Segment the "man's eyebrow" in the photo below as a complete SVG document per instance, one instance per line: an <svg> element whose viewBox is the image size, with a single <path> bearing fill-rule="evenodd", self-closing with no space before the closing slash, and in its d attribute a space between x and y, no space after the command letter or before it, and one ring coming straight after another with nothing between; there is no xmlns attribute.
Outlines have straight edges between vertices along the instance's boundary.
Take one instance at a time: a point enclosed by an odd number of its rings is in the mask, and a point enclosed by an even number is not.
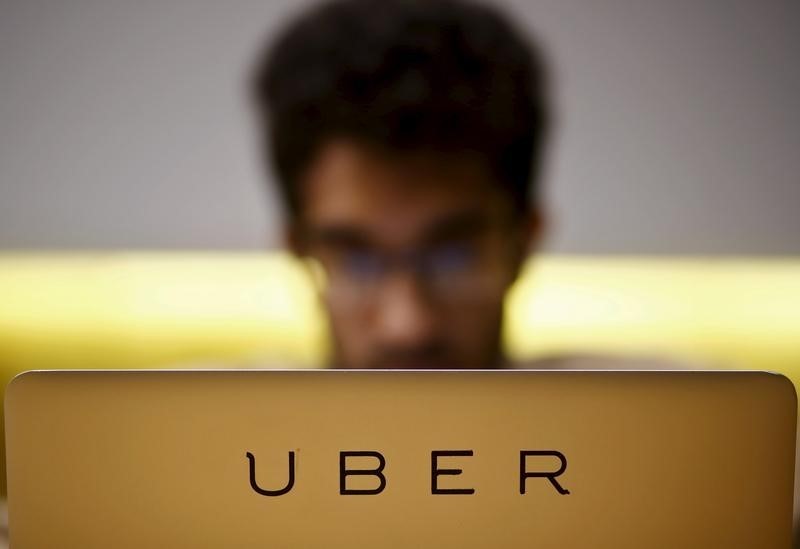
<svg viewBox="0 0 800 549"><path fill-rule="evenodd" d="M490 222L485 213L477 209L462 211L445 217L434 222L425 230L423 239L425 243L432 244L447 240L473 237L481 234L489 227Z"/></svg>
<svg viewBox="0 0 800 549"><path fill-rule="evenodd" d="M369 237L361 230L355 227L343 225L331 225L307 229L305 237L308 242L313 244L343 248L354 248L369 247L371 244Z"/></svg>

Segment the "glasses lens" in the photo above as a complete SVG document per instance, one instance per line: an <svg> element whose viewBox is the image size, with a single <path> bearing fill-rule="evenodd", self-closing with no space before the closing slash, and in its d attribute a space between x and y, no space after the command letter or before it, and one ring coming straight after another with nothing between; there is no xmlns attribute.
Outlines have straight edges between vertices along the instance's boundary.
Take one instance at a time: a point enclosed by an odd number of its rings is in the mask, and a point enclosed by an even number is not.
<svg viewBox="0 0 800 549"><path fill-rule="evenodd" d="M505 264L502 257L493 253L491 247L479 242L460 242L441 245L426 252L421 258L421 271L428 289L441 300L463 302L483 299L487 294L494 295L502 283Z"/></svg>
<svg viewBox="0 0 800 549"><path fill-rule="evenodd" d="M500 234L480 238L456 240L429 245L418 251L402 254L386 252L364 247L317 250L315 266L312 270L319 289L330 299L355 304L368 304L377 298L389 274L395 271L411 274L430 299L444 303L460 303L480 300L497 295L503 289L508 276L510 261L507 244Z"/></svg>

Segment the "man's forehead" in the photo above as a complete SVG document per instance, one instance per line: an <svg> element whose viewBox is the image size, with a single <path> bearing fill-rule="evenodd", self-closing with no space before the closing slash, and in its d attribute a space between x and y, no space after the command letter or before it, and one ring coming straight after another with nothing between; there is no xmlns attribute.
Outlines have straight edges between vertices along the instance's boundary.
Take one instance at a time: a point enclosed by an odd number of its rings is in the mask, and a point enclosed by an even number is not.
<svg viewBox="0 0 800 549"><path fill-rule="evenodd" d="M335 229L358 230L385 241L400 245L426 238L433 232L443 230L442 226L475 223L487 218L507 215L511 205L480 159L468 154L428 152L402 152L384 151L349 141L332 141L322 149L308 170L300 194L303 220L312 229Z"/></svg>

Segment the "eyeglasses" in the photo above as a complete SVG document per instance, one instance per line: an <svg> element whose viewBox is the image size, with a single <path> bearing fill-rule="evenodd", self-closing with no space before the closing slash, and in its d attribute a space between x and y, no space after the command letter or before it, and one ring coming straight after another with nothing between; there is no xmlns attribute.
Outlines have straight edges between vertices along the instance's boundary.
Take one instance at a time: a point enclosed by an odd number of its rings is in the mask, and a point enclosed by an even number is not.
<svg viewBox="0 0 800 549"><path fill-rule="evenodd" d="M499 294L511 278L511 256L507 238L503 238L498 234L460 241L443 242L412 251L392 252L364 246L339 248L329 248L321 247L313 253L312 271L319 287L331 301L355 306L371 303L378 299L386 282L392 275L401 274L410 275L427 298L443 304L463 303Z"/></svg>

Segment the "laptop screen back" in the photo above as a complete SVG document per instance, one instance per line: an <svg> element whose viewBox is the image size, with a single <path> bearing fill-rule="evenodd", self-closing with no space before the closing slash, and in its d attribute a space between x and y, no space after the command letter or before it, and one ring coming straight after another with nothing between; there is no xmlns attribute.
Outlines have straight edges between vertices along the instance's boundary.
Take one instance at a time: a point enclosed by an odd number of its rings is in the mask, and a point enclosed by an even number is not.
<svg viewBox="0 0 800 549"><path fill-rule="evenodd" d="M792 383L777 375L740 372L593 372L537 371L443 372L254 371L66 371L25 373L10 385L6 401L10 536L13 548L254 548L422 547L441 548L633 548L790 547L791 532L796 404Z"/></svg>

